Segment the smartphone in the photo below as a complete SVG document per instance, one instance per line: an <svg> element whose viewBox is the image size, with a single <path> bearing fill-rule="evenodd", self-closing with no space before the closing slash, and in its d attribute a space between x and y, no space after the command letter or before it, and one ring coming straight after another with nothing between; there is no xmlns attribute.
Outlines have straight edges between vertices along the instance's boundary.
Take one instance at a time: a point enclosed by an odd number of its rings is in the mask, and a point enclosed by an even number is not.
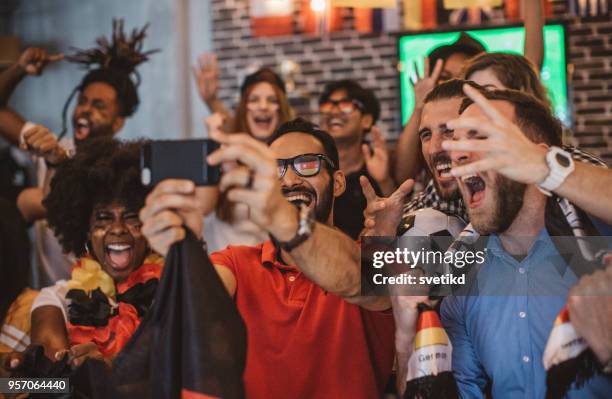
<svg viewBox="0 0 612 399"><path fill-rule="evenodd" d="M220 167L208 165L205 158L219 147L219 143L209 139L191 139L189 140L156 140L145 143L141 149L140 166L142 184L146 186L153 186L165 179L184 179L193 181L198 186L206 186L217 185L220 179Z"/></svg>

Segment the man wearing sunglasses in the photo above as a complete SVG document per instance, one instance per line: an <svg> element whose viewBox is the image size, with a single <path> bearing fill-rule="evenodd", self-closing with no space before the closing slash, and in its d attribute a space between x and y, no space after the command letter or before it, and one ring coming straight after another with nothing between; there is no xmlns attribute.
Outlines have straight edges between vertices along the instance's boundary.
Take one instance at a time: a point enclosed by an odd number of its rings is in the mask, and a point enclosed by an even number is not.
<svg viewBox="0 0 612 399"><path fill-rule="evenodd" d="M346 176L346 190L336 201L334 211L335 217L334 221L336 226L353 238L357 238L363 227L363 212L366 207L367 202L362 192L359 181L360 176L365 176L370 182L378 195L389 195L395 190L395 184L389 174L389 159L385 140L380 130L374 125L380 114L380 105L373 92L360 86L357 82L350 80L342 80L327 84L319 100L321 125L333 137L338 149L340 164L339 166ZM371 147L363 142L367 132L371 132Z"/></svg>
<svg viewBox="0 0 612 399"><path fill-rule="evenodd" d="M361 297L360 292L360 251L356 241L333 227L334 201L345 189L344 173L338 168L339 156L332 137L309 122L298 118L280 126L270 139L270 147L245 134L226 135L216 131L210 136L224 145L207 158L210 165L237 161L240 165L223 174L219 187L229 200L248 205L250 219L269 234L271 239L257 246L232 246L211 255L211 260L246 324L249 343L244 377L246 398L379 398L392 369L394 326L387 297ZM142 230L152 247L161 254L167 253L169 246L185 236L184 226L188 226L198 237L202 237L202 204L198 200L198 189L190 181L168 180L158 185L147 199L147 204L140 214L143 221Z"/></svg>

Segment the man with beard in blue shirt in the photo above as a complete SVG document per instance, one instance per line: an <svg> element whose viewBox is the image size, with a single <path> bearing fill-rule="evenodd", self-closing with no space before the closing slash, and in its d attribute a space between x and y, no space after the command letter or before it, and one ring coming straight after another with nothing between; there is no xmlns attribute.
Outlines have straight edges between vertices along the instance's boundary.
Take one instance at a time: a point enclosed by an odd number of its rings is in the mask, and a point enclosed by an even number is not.
<svg viewBox="0 0 612 399"><path fill-rule="evenodd" d="M457 180L474 229L482 235L490 235L486 244L487 260L478 270L469 296L451 296L444 299L441 308L442 322L453 344L453 369L462 397L476 398L483 397L487 381L491 381L491 391L494 398L540 398L546 395L546 373L542 361L544 350L556 317L567 302L568 291L578 282L577 273L568 264L551 239L546 219L547 196L540 192L541 188L552 190L550 184L528 185L516 182L494 171L470 173ZM471 101L463 102L460 119L448 122L448 128L454 130L454 139L486 139L486 129L518 129L530 140L559 153L559 158L571 164L571 156L558 148L561 144L560 125L545 107L529 96L513 91L496 91L482 94L491 101L485 109ZM612 392L612 382L608 377L600 376L590 380L579 390L574 385L567 395L571 398L602 398ZM482 158L481 152L469 152L456 149L451 154L453 168L479 162ZM466 94L483 101L474 88L465 88ZM560 173L556 184L561 184L568 174Z"/></svg>

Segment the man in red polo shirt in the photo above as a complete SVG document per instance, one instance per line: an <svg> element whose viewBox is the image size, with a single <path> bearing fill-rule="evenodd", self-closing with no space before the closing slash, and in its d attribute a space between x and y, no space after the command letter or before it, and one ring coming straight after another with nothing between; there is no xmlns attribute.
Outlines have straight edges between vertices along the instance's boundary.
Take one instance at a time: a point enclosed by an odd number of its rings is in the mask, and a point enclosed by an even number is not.
<svg viewBox="0 0 612 399"><path fill-rule="evenodd" d="M360 249L351 238L333 227L333 202L345 190L345 177L338 167L338 153L331 136L305 120L297 119L281 126L269 140L270 148L246 135L225 135L213 132L212 137L225 145L207 159L210 164L240 162L238 166L223 175L220 186L230 200L248 205L250 219L270 234L271 240L254 247L232 246L211 255L211 259L247 325L248 337L247 365L244 376L247 398L379 398L392 369L394 328L388 297L360 297ZM186 235L182 226L187 226L198 236L202 237L202 201L198 199L198 189L189 181L168 180L158 185L149 197L141 214L143 232L155 250L165 255L171 244L182 239Z"/></svg>

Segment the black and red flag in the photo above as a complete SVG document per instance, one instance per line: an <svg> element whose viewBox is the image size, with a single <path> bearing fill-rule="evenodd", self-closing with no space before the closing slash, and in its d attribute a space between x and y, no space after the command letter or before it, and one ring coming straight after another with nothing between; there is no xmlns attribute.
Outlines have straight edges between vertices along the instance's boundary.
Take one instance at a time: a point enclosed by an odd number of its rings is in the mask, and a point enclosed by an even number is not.
<svg viewBox="0 0 612 399"><path fill-rule="evenodd" d="M201 399L218 398L231 399L245 397L242 377L246 360L246 327L237 309L199 241L189 232L184 241L173 245L169 252L151 310L145 315L139 327L130 340L114 360L110 373L102 362L89 360L69 379L76 390L87 394L77 397L106 398L170 398Z"/></svg>

